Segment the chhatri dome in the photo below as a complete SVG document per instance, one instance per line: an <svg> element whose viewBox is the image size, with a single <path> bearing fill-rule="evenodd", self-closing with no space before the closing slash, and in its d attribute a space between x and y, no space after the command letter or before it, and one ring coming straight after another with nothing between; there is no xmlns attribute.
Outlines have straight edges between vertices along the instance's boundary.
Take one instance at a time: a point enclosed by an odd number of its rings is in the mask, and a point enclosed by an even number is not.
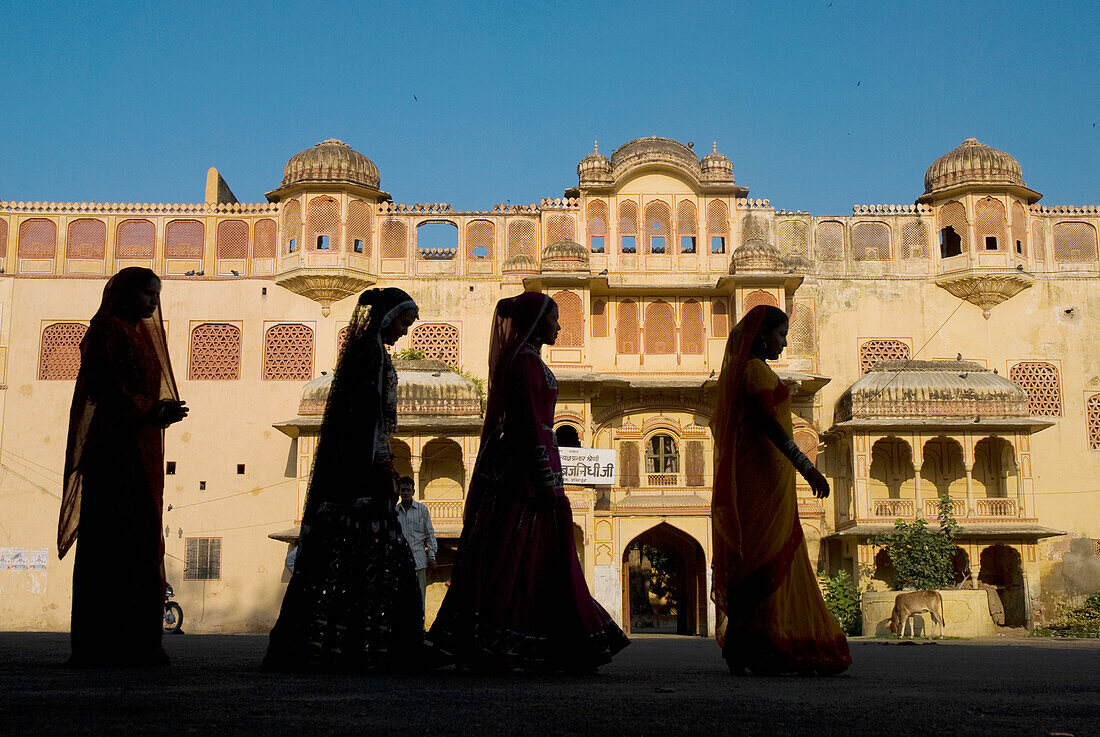
<svg viewBox="0 0 1100 737"><path fill-rule="evenodd" d="M293 156L285 166L282 187L299 183L314 183L335 182L355 184L371 188L376 190L380 188L380 174L378 168L370 159L353 149L347 144L336 139L327 139Z"/></svg>
<svg viewBox="0 0 1100 737"><path fill-rule="evenodd" d="M966 184L1000 184L1019 187L1026 187L1023 180L1021 167L1017 160L1009 154L980 143L976 138L971 137L967 139L955 149L936 160L928 169L925 176L925 194L931 194L953 187Z"/></svg>

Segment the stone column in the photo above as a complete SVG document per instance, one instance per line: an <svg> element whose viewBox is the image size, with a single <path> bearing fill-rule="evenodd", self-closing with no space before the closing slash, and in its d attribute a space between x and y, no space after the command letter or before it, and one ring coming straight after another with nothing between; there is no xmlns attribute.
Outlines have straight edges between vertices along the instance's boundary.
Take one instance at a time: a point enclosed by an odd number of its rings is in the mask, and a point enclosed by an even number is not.
<svg viewBox="0 0 1100 737"><path fill-rule="evenodd" d="M973 462L964 464L966 479L967 516L974 517L976 513L973 489Z"/></svg>

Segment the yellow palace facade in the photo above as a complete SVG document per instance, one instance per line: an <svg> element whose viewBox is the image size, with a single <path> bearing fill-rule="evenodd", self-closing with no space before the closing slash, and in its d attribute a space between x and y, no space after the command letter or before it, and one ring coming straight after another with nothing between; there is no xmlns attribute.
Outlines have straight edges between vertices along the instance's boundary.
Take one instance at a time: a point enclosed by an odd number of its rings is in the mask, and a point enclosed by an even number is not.
<svg viewBox="0 0 1100 737"><path fill-rule="evenodd" d="M734 180L731 161L715 148L703 156L671 138L642 138L580 160L577 187L536 204L460 212L443 203L400 205L385 192L375 163L339 141L327 140L290 158L281 184L261 204L240 204L213 168L201 204L0 202L0 627L8 629L65 630L71 601L71 558L59 562L54 544L69 402L79 361L78 345L108 276L129 265L148 266L164 277L163 302L172 361L191 416L166 434L166 568L190 632L264 631L273 623L288 576L282 561L295 537L330 376L358 290L397 285L418 299L422 319L396 348L425 358L398 362L401 384L396 454L433 516L443 549L429 592L429 621L443 593L480 432L480 399L473 377L485 377L490 312L497 299L531 289L549 293L560 306L562 333L544 355L559 378L558 444L617 451L612 484L570 488L578 553L595 596L627 627L653 624L630 603L643 549L665 553L677 593L671 627L682 633L708 634L715 620L709 601L711 438L707 427L727 333L754 304L774 303L792 315L788 351L774 367L794 392L795 440L828 476L835 493L822 504L800 488L799 514L821 571L847 570L865 588L885 587L892 573L868 538L899 519L933 518L938 497L950 493L961 528L960 555L973 580L999 590L1010 626L1050 617L1056 603L1100 589L1100 305L1097 207L1047 206L1025 183L1018 161L971 138L932 164L914 204L855 206L849 216L824 216L775 208Z"/></svg>

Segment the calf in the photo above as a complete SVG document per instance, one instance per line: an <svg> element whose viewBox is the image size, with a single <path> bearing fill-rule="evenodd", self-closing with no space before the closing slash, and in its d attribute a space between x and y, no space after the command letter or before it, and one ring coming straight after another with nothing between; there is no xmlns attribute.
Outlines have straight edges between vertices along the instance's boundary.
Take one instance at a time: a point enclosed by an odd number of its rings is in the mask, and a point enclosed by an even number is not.
<svg viewBox="0 0 1100 737"><path fill-rule="evenodd" d="M905 629L908 625L911 633L915 637L915 625L911 624L910 617L914 614L928 612L933 622L938 625L939 637L943 638L944 626L943 603L941 594L937 591L929 590L899 593L896 597L890 620L890 632L896 636L904 636Z"/></svg>

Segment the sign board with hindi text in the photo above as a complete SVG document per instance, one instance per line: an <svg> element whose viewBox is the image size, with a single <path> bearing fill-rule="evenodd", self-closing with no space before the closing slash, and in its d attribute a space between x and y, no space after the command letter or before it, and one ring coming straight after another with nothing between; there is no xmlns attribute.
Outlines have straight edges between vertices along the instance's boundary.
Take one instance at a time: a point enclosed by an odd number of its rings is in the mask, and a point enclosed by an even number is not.
<svg viewBox="0 0 1100 737"><path fill-rule="evenodd" d="M616 451L612 449L600 449L559 447L564 484L580 486L606 486L613 485L616 477Z"/></svg>

